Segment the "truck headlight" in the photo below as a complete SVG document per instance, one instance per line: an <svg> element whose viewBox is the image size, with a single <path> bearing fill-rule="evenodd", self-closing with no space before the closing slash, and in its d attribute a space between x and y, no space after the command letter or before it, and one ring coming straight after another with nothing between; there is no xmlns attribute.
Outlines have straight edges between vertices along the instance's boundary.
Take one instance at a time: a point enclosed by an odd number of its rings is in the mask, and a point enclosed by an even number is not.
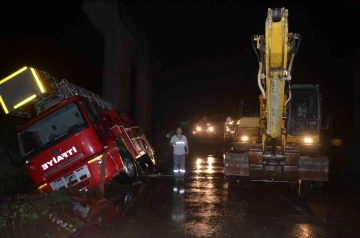
<svg viewBox="0 0 360 238"><path fill-rule="evenodd" d="M308 144L313 143L313 139L309 137L305 137L307 138L304 138L304 142Z"/></svg>
<svg viewBox="0 0 360 238"><path fill-rule="evenodd" d="M241 139L243 141L248 141L249 137L248 139L248 136L242 136Z"/></svg>
<svg viewBox="0 0 360 238"><path fill-rule="evenodd" d="M201 127L197 127L196 129L197 131L201 131Z"/></svg>
<svg viewBox="0 0 360 238"><path fill-rule="evenodd" d="M214 128L213 127L209 127L209 131L212 132L214 131Z"/></svg>

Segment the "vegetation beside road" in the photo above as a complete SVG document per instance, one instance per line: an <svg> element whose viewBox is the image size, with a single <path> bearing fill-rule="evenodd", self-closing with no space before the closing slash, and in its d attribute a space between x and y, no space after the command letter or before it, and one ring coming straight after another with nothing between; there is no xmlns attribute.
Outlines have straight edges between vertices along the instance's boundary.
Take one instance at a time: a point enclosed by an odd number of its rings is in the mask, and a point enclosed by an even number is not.
<svg viewBox="0 0 360 238"><path fill-rule="evenodd" d="M42 217L55 207L60 208L68 205L71 201L71 196L69 192L65 191L60 191L53 193L50 195L46 195L38 191L28 176L24 167L16 167L12 165L9 159L8 159L1 146L0 153L0 229L0 233L5 234L5 230L16 230L20 227L40 219Z"/></svg>
<svg viewBox="0 0 360 238"><path fill-rule="evenodd" d="M30 222L38 219L51 208L67 202L69 197L64 192L55 193L50 196L46 196L41 193L36 191L36 187L32 183L24 168L25 167L16 167L12 165L1 147L0 154L0 231L6 229L16 229L21 226Z"/></svg>
<svg viewBox="0 0 360 238"><path fill-rule="evenodd" d="M0 218L0 230L5 229L10 230L8 229L14 230L31 222L38 220L49 212L55 208L60 208L65 206L71 203L71 196L65 191L58 191L60 192L55 192L50 195L45 195L39 192L27 193L22 193L12 194L5 197L1 199L0 206L1 213Z"/></svg>

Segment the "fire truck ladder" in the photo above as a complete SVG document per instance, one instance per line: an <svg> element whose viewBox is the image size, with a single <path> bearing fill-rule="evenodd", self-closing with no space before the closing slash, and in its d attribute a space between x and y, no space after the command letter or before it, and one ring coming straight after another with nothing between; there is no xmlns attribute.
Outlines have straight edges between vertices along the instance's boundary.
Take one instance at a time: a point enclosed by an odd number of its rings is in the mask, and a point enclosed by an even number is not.
<svg viewBox="0 0 360 238"><path fill-rule="evenodd" d="M80 87L73 84L72 84L65 79L64 79L60 81L59 86L65 98L68 98L74 96L81 96L89 99L90 100L94 101L103 109L109 109L107 110L114 108L114 106L109 102L105 100L96 94Z"/></svg>
<svg viewBox="0 0 360 238"><path fill-rule="evenodd" d="M41 97L34 103L37 109L37 115L60 102L65 99L74 96L79 96L84 97L92 101L95 101L101 109L108 110L114 108L114 105L100 97L100 96L92 92L68 82L66 79L62 79L60 82L55 78L49 74L41 70L41 72L43 83L47 85L49 90Z"/></svg>

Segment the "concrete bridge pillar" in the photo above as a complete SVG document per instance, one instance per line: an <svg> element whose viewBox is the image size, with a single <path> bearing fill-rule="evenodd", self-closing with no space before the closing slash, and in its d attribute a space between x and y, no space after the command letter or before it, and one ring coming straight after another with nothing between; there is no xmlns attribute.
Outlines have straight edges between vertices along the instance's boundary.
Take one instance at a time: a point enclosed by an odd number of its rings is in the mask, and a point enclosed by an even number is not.
<svg viewBox="0 0 360 238"><path fill-rule="evenodd" d="M151 60L145 48L140 46L136 48L137 53L136 68L136 100L135 104L136 106L135 111L135 115L137 123L142 127L145 132L151 130L152 101L152 85L153 67L151 63Z"/></svg>
<svg viewBox="0 0 360 238"><path fill-rule="evenodd" d="M130 85L131 63L132 47L133 49L134 40L122 23L118 11L119 6L116 0L99 1L91 0L83 0L82 8L96 29L104 38L104 53L103 76L103 85L102 96L113 103L118 104L125 108L129 108L130 102Z"/></svg>
<svg viewBox="0 0 360 238"><path fill-rule="evenodd" d="M159 63L155 59L148 47L144 34L138 31L127 15L120 2L116 0L83 0L82 8L96 29L104 38L104 54L103 77L103 87L102 94L105 99L129 109L130 103L130 95L131 65L133 62L136 66L136 73L135 118L138 124L143 127L144 131L150 130L151 123L152 81L152 77L155 70L161 67Z"/></svg>

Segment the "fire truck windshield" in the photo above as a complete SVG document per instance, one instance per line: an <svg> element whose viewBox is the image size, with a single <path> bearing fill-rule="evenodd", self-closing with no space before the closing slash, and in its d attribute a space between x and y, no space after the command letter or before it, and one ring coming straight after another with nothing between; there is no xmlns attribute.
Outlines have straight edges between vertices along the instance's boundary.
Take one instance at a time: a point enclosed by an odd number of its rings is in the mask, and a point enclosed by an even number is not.
<svg viewBox="0 0 360 238"><path fill-rule="evenodd" d="M70 136L82 130L88 126L81 113L78 107L74 102L65 106L42 119L28 127L26 129L19 133L18 137L20 149L23 157L27 157L32 156L48 148Z"/></svg>

